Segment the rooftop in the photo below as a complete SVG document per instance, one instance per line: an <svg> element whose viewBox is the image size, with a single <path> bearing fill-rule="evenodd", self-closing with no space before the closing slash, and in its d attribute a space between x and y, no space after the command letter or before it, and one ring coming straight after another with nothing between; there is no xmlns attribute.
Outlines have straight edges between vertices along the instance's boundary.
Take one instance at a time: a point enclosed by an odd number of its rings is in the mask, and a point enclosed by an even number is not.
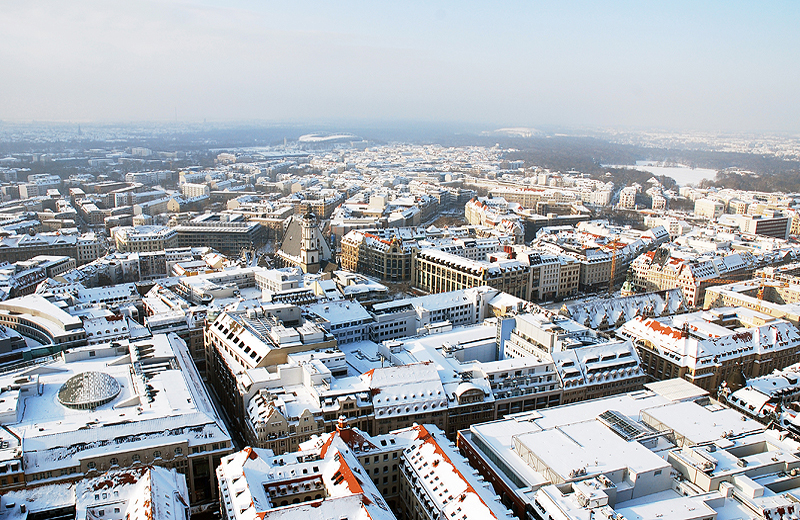
<svg viewBox="0 0 800 520"><path fill-rule="evenodd" d="M123 444L127 447L164 445L166 438L173 436L187 440L190 445L229 440L228 433L216 413L184 343L175 335L156 335L145 340L129 343L123 340L119 346L106 344L76 349L64 353L55 361L0 375L0 397L14 413L2 414L2 423L23 439L26 474L80 465L80 461L90 456L106 453L110 446Z"/></svg>

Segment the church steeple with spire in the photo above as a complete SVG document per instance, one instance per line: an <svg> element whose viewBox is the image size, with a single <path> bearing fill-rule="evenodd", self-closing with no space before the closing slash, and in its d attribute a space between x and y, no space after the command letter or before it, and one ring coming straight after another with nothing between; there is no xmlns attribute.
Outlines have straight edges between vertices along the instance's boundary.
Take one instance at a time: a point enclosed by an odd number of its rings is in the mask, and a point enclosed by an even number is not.
<svg viewBox="0 0 800 520"><path fill-rule="evenodd" d="M302 215L293 215L284 233L284 238L279 249L275 254L275 260L278 265L284 267L298 267L305 273L315 273L335 267L331 262L333 257L331 249L324 237L318 223L317 216L310 211Z"/></svg>

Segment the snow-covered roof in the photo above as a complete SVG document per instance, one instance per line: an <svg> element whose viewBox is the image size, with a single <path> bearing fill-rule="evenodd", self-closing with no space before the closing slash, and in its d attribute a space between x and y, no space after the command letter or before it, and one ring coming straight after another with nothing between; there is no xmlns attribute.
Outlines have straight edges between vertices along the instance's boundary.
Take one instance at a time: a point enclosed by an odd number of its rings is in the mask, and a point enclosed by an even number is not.
<svg viewBox="0 0 800 520"><path fill-rule="evenodd" d="M74 349L55 361L7 373L0 377L1 397L15 404L18 413L3 415L3 424L22 438L26 475L81 466L81 460L106 454L112 445L119 451L140 450L150 446L163 446L168 440L188 442L189 446L230 440L228 433L216 413L184 343L175 335L156 335L151 338L136 342L122 341L120 346L104 345ZM114 381L120 388L110 402L87 409L68 408L59 403L57 396L65 382L76 375L97 372ZM16 388L38 388L21 396Z"/></svg>
<svg viewBox="0 0 800 520"><path fill-rule="evenodd" d="M474 260L462 257L446 252L428 248L420 250L418 254L418 258L422 258L443 264L451 265L470 272L477 274L485 273L491 276L496 276L509 271L519 271L528 269L528 266L517 260L504 260L497 262L489 262Z"/></svg>
<svg viewBox="0 0 800 520"><path fill-rule="evenodd" d="M328 321L332 325L339 325L347 323L367 321L371 320L371 316L361 304L355 301L333 301L309 305L305 308L310 312Z"/></svg>
<svg viewBox="0 0 800 520"><path fill-rule="evenodd" d="M622 470L627 470L638 475L663 469L669 471L670 467L666 461L637 442L629 442L613 432L610 428L600 421L593 418L587 420L562 425L557 428L550 428L519 435L515 439L515 445L519 453L524 453L528 450L535 451L537 458L548 468L561 478L568 481L586 475L610 474Z"/></svg>
<svg viewBox="0 0 800 520"><path fill-rule="evenodd" d="M435 510L440 511L444 518L460 520L483 519L511 519L512 515L499 500L496 494L489 484L476 477L474 470L446 437L443 432L433 425L420 425L409 428L407 432L414 435L412 445L404 451L403 456L410 471L417 476L416 484L427 490L426 495L432 499ZM398 433L401 437L405 432L401 429Z"/></svg>
<svg viewBox="0 0 800 520"><path fill-rule="evenodd" d="M601 328L615 329L617 325L631 320L638 316L647 316L656 317L674 315L688 310L681 288L617 298L597 298L564 305L561 312L577 322L594 329Z"/></svg>
<svg viewBox="0 0 800 520"><path fill-rule="evenodd" d="M672 359L675 364L692 368L700 368L702 364L712 366L725 358L747 354L759 354L797 348L800 344L800 331L790 322L743 308L719 308L711 311L691 313L658 319L638 317L624 324L618 331L618 335L628 338L648 340L662 354ZM714 321L728 324L723 326Z"/></svg>
<svg viewBox="0 0 800 520"><path fill-rule="evenodd" d="M110 471L100 476L78 482L75 487L76 518L95 518L100 516L100 511L110 515L113 508L119 508L123 517L132 520L171 520L182 517L187 513L189 505L189 495L185 477L174 469L153 466Z"/></svg>
<svg viewBox="0 0 800 520"><path fill-rule="evenodd" d="M361 377L369 386L373 394L373 404L376 416L383 418L389 416L404 416L409 414L420 413L430 410L446 410L448 403L447 397L435 365L430 362L373 369L365 373Z"/></svg>
<svg viewBox="0 0 800 520"><path fill-rule="evenodd" d="M332 518L351 518L355 520L395 520L394 516L367 473L361 466L350 447L340 437L333 435L322 446L304 452L288 453L276 456L269 450L248 448L222 459L217 469L217 475L226 505L226 517L238 520L305 518L311 520L328 520ZM301 492L317 496L310 501L288 504L289 500L281 498Z"/></svg>

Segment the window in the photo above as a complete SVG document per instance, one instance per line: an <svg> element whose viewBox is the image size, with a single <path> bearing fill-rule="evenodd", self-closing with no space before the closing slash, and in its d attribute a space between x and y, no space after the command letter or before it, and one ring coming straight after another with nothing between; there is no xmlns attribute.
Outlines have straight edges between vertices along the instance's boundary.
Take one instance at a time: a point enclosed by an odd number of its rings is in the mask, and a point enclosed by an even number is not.
<svg viewBox="0 0 800 520"><path fill-rule="evenodd" d="M94 462L90 462L87 464L87 468L90 470L92 470L96 469L96 463Z"/></svg>
<svg viewBox="0 0 800 520"><path fill-rule="evenodd" d="M182 455L182 448L180 447L176 447L174 450L175 456Z"/></svg>
<svg viewBox="0 0 800 520"><path fill-rule="evenodd" d="M158 450L157 450L153 452L153 457L156 458L161 458L161 452Z"/></svg>
<svg viewBox="0 0 800 520"><path fill-rule="evenodd" d="M113 465L118 465L119 462L117 458L116 457L112 457L110 460L110 465L115 466Z"/></svg>

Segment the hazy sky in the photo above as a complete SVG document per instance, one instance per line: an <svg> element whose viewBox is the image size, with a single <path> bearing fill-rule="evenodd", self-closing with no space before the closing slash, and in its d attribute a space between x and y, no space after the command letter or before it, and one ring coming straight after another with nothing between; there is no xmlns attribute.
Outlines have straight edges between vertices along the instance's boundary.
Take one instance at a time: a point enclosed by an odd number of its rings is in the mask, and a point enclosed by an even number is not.
<svg viewBox="0 0 800 520"><path fill-rule="evenodd" d="M429 2L175 1L0 1L0 120L175 120L187 121L256 119L269 121L408 120L473 122L489 127L557 125L572 126L625 126L734 131L800 131L800 2L612 1Z"/></svg>

